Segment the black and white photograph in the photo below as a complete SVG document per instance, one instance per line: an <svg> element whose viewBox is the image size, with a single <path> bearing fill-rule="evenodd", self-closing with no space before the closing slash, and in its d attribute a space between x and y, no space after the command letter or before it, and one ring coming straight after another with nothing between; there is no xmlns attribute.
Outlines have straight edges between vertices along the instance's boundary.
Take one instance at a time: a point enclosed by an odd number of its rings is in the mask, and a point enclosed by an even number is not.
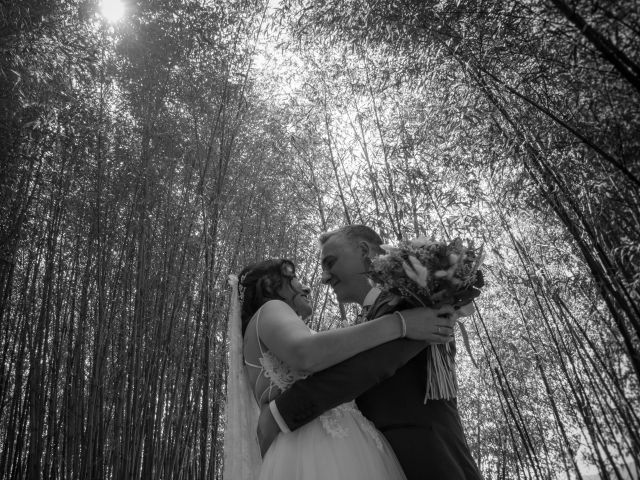
<svg viewBox="0 0 640 480"><path fill-rule="evenodd" d="M0 480L640 480L640 0L0 0Z"/></svg>

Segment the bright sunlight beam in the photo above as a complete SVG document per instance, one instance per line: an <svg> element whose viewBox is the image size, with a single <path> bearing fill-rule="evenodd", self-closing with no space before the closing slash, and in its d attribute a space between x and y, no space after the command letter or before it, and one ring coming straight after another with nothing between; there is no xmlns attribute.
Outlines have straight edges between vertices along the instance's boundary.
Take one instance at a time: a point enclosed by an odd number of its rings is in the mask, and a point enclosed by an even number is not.
<svg viewBox="0 0 640 480"><path fill-rule="evenodd" d="M100 6L100 10L103 17L108 21L114 23L121 19L124 15L125 9L124 3L120 0L102 0Z"/></svg>

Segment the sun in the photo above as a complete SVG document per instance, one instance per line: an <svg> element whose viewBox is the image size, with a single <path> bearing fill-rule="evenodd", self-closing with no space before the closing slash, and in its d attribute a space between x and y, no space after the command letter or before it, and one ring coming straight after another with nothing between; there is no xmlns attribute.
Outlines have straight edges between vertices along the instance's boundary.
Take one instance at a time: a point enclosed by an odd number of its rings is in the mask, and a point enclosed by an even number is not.
<svg viewBox="0 0 640 480"><path fill-rule="evenodd" d="M124 15L125 11L125 7L124 3L120 0L102 0L100 4L100 10L102 15L107 21L115 23L121 19Z"/></svg>

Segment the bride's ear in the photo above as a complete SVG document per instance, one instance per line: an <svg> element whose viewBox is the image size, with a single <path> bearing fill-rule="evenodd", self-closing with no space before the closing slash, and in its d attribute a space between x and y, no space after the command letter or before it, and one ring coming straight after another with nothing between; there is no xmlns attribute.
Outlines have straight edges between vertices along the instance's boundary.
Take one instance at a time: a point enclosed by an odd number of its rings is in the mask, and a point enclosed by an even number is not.
<svg viewBox="0 0 640 480"><path fill-rule="evenodd" d="M269 297L273 297L276 292L273 286L273 282L266 276L259 279L257 283L257 287L262 291L263 296Z"/></svg>

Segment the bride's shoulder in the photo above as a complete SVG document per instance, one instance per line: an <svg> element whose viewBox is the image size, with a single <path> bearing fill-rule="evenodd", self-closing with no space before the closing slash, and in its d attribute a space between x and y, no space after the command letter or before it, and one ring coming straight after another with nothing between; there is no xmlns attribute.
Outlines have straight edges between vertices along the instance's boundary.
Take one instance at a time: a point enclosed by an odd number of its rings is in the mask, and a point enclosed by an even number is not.
<svg viewBox="0 0 640 480"><path fill-rule="evenodd" d="M270 300L261 306L260 310L254 318L255 322L260 325L260 329L264 332L274 329L283 328L290 328L291 324L295 322L298 318L292 308L286 303L280 300Z"/></svg>
<svg viewBox="0 0 640 480"><path fill-rule="evenodd" d="M271 322L271 319L284 317L282 316L289 311L294 312L284 301L275 299L266 302L254 313L248 323L247 328L249 328L252 324L259 323Z"/></svg>
<svg viewBox="0 0 640 480"><path fill-rule="evenodd" d="M270 316L274 315L281 316L282 314L286 314L295 313L291 307L285 302L277 299L267 301L261 308L263 316Z"/></svg>

